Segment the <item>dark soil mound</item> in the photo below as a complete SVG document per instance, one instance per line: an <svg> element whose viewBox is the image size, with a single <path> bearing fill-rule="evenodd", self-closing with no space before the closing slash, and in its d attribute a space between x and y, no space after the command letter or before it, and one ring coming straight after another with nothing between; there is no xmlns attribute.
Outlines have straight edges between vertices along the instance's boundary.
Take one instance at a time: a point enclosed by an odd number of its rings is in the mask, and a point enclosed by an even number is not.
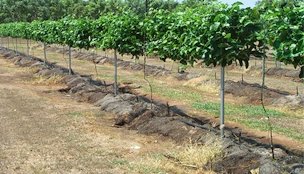
<svg viewBox="0 0 304 174"><path fill-rule="evenodd" d="M282 77L291 78L293 81L298 82L303 82L304 79L299 78L300 72L300 70L298 69L293 69L295 70L290 69L275 67L273 67L266 70L266 75L271 76ZM262 65L257 65L259 66L250 66L250 68L246 71L249 73L259 72L257 73L260 74L261 74L262 70Z"/></svg>
<svg viewBox="0 0 304 174"><path fill-rule="evenodd" d="M280 106L287 106L295 108L300 108L304 106L304 95L287 95L289 96L285 96L280 98L276 100L275 100L273 104Z"/></svg>
<svg viewBox="0 0 304 174"><path fill-rule="evenodd" d="M228 155L221 160L216 162L213 166L215 172L223 173L227 173L240 174L248 173L252 170L257 168L261 165L259 161L259 159L262 157L258 154L245 152L246 151L236 151L235 153Z"/></svg>
<svg viewBox="0 0 304 174"><path fill-rule="evenodd" d="M72 57L82 60L87 60L97 64L103 64L107 63L113 65L114 65L114 58L107 56L101 56L94 53L87 52L80 52L79 50L72 48L71 53ZM150 65L146 65L145 69L146 73L146 75L151 76L166 76L172 74L172 72L171 71L159 66ZM118 67L127 70L139 71L143 71L144 67L144 65L130 61L126 61L119 59L118 60ZM202 76L200 75L202 74L185 72L186 73L178 73L173 76L179 80L188 80ZM68 55L68 49L66 48L59 47L55 45L54 45L46 47L48 50L53 51L64 54ZM40 45L41 48L44 45Z"/></svg>
<svg viewBox="0 0 304 174"><path fill-rule="evenodd" d="M91 61L95 63L102 64L108 63L114 65L114 58L97 55L93 53L85 52L80 52L80 51L76 49L72 49L71 53L73 57L82 60L86 60ZM172 73L170 71L164 68L157 66L150 65L146 65L146 73L147 75L156 76L164 76ZM123 69L125 69L137 71L141 71L144 69L144 65L136 63L130 61L126 61L119 59L118 60L118 67L120 67ZM50 46L49 45L48 50L54 51L65 54L68 54L68 50L54 46Z"/></svg>
<svg viewBox="0 0 304 174"><path fill-rule="evenodd" d="M230 80L225 82L225 92L229 94L231 94L238 97L247 97L250 103L260 103L261 93L261 85L257 84L251 84L244 81L243 82L241 81L235 82ZM279 98L283 97L290 94L287 92L278 90L265 87L264 92L264 100L266 104L270 104L271 103L275 100Z"/></svg>
<svg viewBox="0 0 304 174"><path fill-rule="evenodd" d="M281 68L277 68L273 67L275 68L269 68L266 73L268 75L282 77L286 77L295 78L295 79L299 78L300 70L292 70Z"/></svg>
<svg viewBox="0 0 304 174"><path fill-rule="evenodd" d="M174 76L179 80L188 80L200 77L202 75L199 73L194 73L184 72L182 73L178 73Z"/></svg>

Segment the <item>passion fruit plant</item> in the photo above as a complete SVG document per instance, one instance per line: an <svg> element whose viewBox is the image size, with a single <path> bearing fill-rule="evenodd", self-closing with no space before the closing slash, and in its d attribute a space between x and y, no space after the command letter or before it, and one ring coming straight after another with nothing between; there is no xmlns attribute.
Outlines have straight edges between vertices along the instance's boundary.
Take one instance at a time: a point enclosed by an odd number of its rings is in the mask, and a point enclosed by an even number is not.
<svg viewBox="0 0 304 174"><path fill-rule="evenodd" d="M116 96L118 94L117 75L117 52L122 55L129 54L136 58L143 55L143 36L139 26L140 20L139 16L134 13L130 11L126 11L121 14L107 14L106 19L102 18L101 21L104 22L104 31L102 31L102 39L99 44L101 48L114 50L114 66L115 70L114 77L114 92Z"/></svg>
<svg viewBox="0 0 304 174"><path fill-rule="evenodd" d="M260 14L258 9L245 8L241 8L241 3L236 3L230 6L220 3L214 2L198 7L172 11L160 10L154 10L147 12L145 16L140 16L130 11L126 11L118 14L109 13L101 16L98 20L76 19L65 18L58 21L35 21L31 23L24 23L19 25L19 23L3 24L0 25L0 36L5 37L17 37L36 40L48 44L59 44L69 46L69 51L73 47L88 49L93 48L100 48L104 50L114 50L115 66L114 77L115 81L114 86L115 95L118 95L117 76L117 52L122 55L129 54L136 58L143 55L150 54L158 56L162 60L171 59L178 62L191 65L197 61L202 61L207 65L221 66L221 136L224 137L224 75L225 67L237 62L241 66L249 67L249 60L251 56L264 57L267 44L273 46L276 52L277 60L297 66L302 66L302 76L304 71L303 48L304 47L303 20L304 13L303 2L293 8L285 8L263 11L266 15ZM70 51L69 68L71 74L71 53Z"/></svg>
<svg viewBox="0 0 304 174"><path fill-rule="evenodd" d="M143 25L144 30L147 34L149 42L147 46L147 51L151 54L156 54L163 60L169 59L176 60L184 64L192 64L200 59L207 65L221 66L222 71L221 80L221 127L222 138L224 135L224 67L230 65L234 62L238 62L242 66L249 67L249 60L252 55L260 57L263 55L263 49L264 43L259 41L257 32L262 29L258 14L253 10L249 8L241 9L241 3L236 3L231 6L223 5L225 4L213 3L215 4L203 6L193 9L188 9L182 13L178 11L171 13L161 10L154 12L144 20L147 20Z"/></svg>
<svg viewBox="0 0 304 174"><path fill-rule="evenodd" d="M273 46L275 50L275 55L279 61L283 62L286 64L292 64L296 68L301 67L299 78L304 78L304 1L292 7L287 6L281 9L274 9L273 13L277 17L271 26L273 29L274 35L273 42Z"/></svg>

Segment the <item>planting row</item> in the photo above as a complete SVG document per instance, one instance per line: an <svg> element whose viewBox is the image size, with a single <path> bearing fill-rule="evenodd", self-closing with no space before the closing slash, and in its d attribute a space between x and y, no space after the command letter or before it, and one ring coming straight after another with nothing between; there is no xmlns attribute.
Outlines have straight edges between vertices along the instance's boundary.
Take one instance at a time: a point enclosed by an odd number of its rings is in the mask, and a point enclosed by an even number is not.
<svg viewBox="0 0 304 174"><path fill-rule="evenodd" d="M125 126L131 129L134 129L141 133L148 134L159 134L173 139L178 142L188 141L190 139L198 143L209 143L216 140L219 130L207 121L198 120L188 116L184 113L178 112L171 107L161 103L153 104L151 109L150 99L130 93L126 93L121 88L121 95L117 96L112 95L113 89L112 84L106 84L103 82L93 80L89 77L77 74L73 75L68 75L68 69L42 61L38 58L32 57L19 53L17 54L13 51L4 49L0 49L0 54L8 60L19 66L26 67L30 67L36 70L35 74L46 78L50 78L54 75L58 75L63 77L62 81L68 87L59 91L63 92L67 92L79 100L93 103L105 111L116 114L115 123L118 126ZM223 139L222 156L214 157L205 168L211 169L219 173L248 173L251 171L260 171L260 173L268 173L272 172L279 173L287 172L294 173L301 173L304 169L304 159L300 151L298 156L278 145L275 146L275 161L271 160L271 154L267 145L258 143L255 140L241 135L238 130L231 130L226 132L226 138Z"/></svg>
<svg viewBox="0 0 304 174"><path fill-rule="evenodd" d="M260 102L260 92L262 87L257 84L253 84L245 82L246 81L234 82L229 80L225 82L225 93L228 93L238 97L244 97L248 98L248 103L255 103L255 104ZM265 98L265 104L283 104L286 106L298 107L302 107L304 103L304 99L303 96L293 96L288 92L280 90L269 88L265 86L264 92ZM185 72L183 73L175 73L162 67L150 65L146 65L145 70L147 75L158 77L163 76L170 76L174 77L178 80L189 80L200 77L201 74ZM84 60L98 64L107 64L114 65L114 58L105 56L96 55L95 53L85 52L81 52L76 49L72 49L72 55L74 59ZM122 69L133 71L141 71L144 69L144 65L130 61L118 59L116 65ZM68 54L68 49L64 49L56 46L57 45L49 45L46 50L61 53ZM283 71L279 68L271 68L267 70L267 75L274 75L270 73L277 73L279 77L278 71L279 72ZM293 72L293 77L298 80L299 71L286 69L285 72ZM218 80L216 80L212 83L219 84ZM287 98L295 98L292 100L287 100ZM43 47L40 44L39 47ZM261 69L259 66L259 70Z"/></svg>

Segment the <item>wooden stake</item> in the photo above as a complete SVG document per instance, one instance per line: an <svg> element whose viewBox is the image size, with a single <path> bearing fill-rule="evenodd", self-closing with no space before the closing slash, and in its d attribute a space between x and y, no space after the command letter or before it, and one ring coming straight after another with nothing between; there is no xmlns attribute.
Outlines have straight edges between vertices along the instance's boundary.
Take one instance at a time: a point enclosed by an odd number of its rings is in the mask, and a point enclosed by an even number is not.
<svg viewBox="0 0 304 174"><path fill-rule="evenodd" d="M242 73L242 84L244 81L244 77Z"/></svg>
<svg viewBox="0 0 304 174"><path fill-rule="evenodd" d="M297 85L296 88L296 95L299 96L299 89Z"/></svg>
<svg viewBox="0 0 304 174"><path fill-rule="evenodd" d="M166 103L167 105L167 115L170 116L170 106L168 102Z"/></svg>

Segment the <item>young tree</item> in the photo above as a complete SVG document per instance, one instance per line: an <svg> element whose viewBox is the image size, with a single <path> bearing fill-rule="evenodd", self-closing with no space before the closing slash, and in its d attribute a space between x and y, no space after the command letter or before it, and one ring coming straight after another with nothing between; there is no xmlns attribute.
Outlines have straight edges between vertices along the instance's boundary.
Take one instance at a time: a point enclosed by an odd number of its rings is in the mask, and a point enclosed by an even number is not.
<svg viewBox="0 0 304 174"><path fill-rule="evenodd" d="M103 49L110 49L114 50L114 60L115 58L114 65L114 80L115 78L114 87L114 92L116 96L118 94L117 73L117 52L121 54L121 55L128 54L132 55L133 57L137 57L143 54L142 50L143 46L143 37L139 27L140 18L134 13L130 11L127 11L121 14L111 14L107 15L103 22L105 22L105 29L102 34L103 34L103 39L100 44Z"/></svg>
<svg viewBox="0 0 304 174"><path fill-rule="evenodd" d="M292 6L286 6L281 9L276 8L274 12L270 12L277 17L272 24L273 32L274 32L273 37L272 44L275 50L275 55L278 60L287 64L292 64L296 68L301 66L300 78L304 78L304 32L303 34L304 28L304 2L296 4Z"/></svg>

